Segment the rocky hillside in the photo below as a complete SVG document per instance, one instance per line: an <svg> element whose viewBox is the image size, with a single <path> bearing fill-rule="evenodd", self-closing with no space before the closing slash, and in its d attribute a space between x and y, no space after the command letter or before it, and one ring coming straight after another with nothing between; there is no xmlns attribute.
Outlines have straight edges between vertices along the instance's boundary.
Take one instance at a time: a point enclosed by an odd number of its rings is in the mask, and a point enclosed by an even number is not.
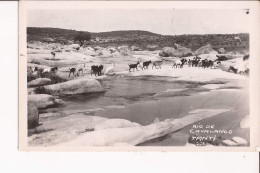
<svg viewBox="0 0 260 173"><path fill-rule="evenodd" d="M175 36L157 34L146 31L134 30L130 31L116 31L95 33L91 33L92 39L89 44L96 46L100 46L104 47L111 46L118 46L126 44L130 46L137 46L141 48L146 49L148 45L157 45L159 48L168 47L166 46L173 47L175 43L186 47L192 49L190 50L195 50L207 44L211 44L214 49L223 48L228 51L235 51L239 50L246 51L249 49L249 34L245 33L233 34L218 34L196 35L173 35ZM45 42L57 42L65 44L69 44L73 43L73 39L80 31L64 29L54 28L43 28L27 27L27 38L28 42L38 41Z"/></svg>

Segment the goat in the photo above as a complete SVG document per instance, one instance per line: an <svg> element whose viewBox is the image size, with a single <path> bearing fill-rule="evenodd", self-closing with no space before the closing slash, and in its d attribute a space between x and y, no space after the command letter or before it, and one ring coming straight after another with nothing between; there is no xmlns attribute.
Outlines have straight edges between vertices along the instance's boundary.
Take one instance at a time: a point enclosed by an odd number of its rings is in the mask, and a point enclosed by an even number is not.
<svg viewBox="0 0 260 173"><path fill-rule="evenodd" d="M203 69L211 67L213 66L213 61L212 60L208 60L206 59L201 61L202 65L201 64L202 68L205 68Z"/></svg>
<svg viewBox="0 0 260 173"><path fill-rule="evenodd" d="M221 62L217 60L213 63L213 67L216 68L220 68Z"/></svg>
<svg viewBox="0 0 260 173"><path fill-rule="evenodd" d="M76 78L78 76L78 72L75 76L75 72L77 71L76 68L69 68L69 72L70 70L69 75L69 79L71 74L72 73Z"/></svg>
<svg viewBox="0 0 260 173"><path fill-rule="evenodd" d="M148 69L149 64L153 63L151 61L150 59L150 61L146 61L142 63L142 71L144 69Z"/></svg>
<svg viewBox="0 0 260 173"><path fill-rule="evenodd" d="M58 67L52 67L50 68L45 68L42 73L51 73L49 72L56 74L56 71L58 71Z"/></svg>
<svg viewBox="0 0 260 173"><path fill-rule="evenodd" d="M175 62L174 60L174 63L172 67L173 68L174 67L178 68L178 65L180 69L181 68L183 64L184 63L180 60L176 60Z"/></svg>
<svg viewBox="0 0 260 173"><path fill-rule="evenodd" d="M161 70L161 66L163 62L163 60L159 60L161 61L154 61L152 66L152 70L154 66L156 69L160 68Z"/></svg>
<svg viewBox="0 0 260 173"><path fill-rule="evenodd" d="M136 64L128 64L129 68L129 74L131 71L131 69L136 69L138 72L138 70L137 66L141 63L137 62Z"/></svg>
<svg viewBox="0 0 260 173"><path fill-rule="evenodd" d="M92 66L91 67L91 77L93 73L94 75L95 73L95 77L96 75L101 76L102 75L103 65L99 65L99 66L94 65Z"/></svg>
<svg viewBox="0 0 260 173"><path fill-rule="evenodd" d="M51 52L51 53L53 56L54 58L56 54L55 52Z"/></svg>
<svg viewBox="0 0 260 173"><path fill-rule="evenodd" d="M230 69L232 71L236 74L237 74L238 70L239 69L232 66L230 66L228 70L229 73Z"/></svg>

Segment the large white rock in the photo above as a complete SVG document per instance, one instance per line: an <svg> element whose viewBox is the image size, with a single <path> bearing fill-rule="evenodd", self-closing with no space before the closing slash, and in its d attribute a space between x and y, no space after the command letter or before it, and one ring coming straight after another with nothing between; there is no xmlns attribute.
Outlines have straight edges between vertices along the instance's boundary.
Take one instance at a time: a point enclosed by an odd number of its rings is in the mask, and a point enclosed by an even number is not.
<svg viewBox="0 0 260 173"><path fill-rule="evenodd" d="M126 143L132 145L136 145L155 138L161 137L178 130L191 124L199 121L227 111L229 110L217 109L216 110L210 109L199 109L197 110L191 111L189 115L183 117L183 118L171 120L155 123L145 126L139 126L120 128L112 128L101 130L96 130L83 134L79 136L75 139L71 141L66 143L60 144L62 146L69 146L73 147L78 146L111 146L119 144L124 144Z"/></svg>
<svg viewBox="0 0 260 173"><path fill-rule="evenodd" d="M58 104L56 101L56 100L53 96L45 94L36 94L34 95L28 95L28 103L34 104L34 105L38 107L36 108L45 108L50 106L54 106Z"/></svg>
<svg viewBox="0 0 260 173"><path fill-rule="evenodd" d="M28 81L28 86L31 86L29 87L34 86L39 86L46 85L50 84L51 80L52 79L46 78L38 78L34 80L33 80L29 82Z"/></svg>
<svg viewBox="0 0 260 173"><path fill-rule="evenodd" d="M80 78L78 79L72 80L65 82L51 85L45 86L44 85L44 89L46 90L46 92L52 95L65 95L78 94L87 93L100 92L104 91L100 83L95 79L84 78Z"/></svg>
<svg viewBox="0 0 260 173"><path fill-rule="evenodd" d="M169 57L174 56L175 49L172 47L164 47L159 53L160 56L165 57Z"/></svg>

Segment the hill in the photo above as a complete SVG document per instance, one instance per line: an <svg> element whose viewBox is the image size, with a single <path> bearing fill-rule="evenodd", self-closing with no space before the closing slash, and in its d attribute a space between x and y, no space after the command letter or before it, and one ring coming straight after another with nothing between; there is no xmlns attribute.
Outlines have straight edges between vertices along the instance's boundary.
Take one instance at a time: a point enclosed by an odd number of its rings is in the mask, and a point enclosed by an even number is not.
<svg viewBox="0 0 260 173"><path fill-rule="evenodd" d="M167 35L161 35L146 31L134 30L127 30L125 31L116 31L95 33L91 33L92 38L91 45L96 46L101 46L105 47L110 46L118 46L126 44L130 46L134 45L140 47L144 49L149 45L157 45L162 48L167 46L174 47L175 42L176 43L185 47L195 50L203 46L208 44L212 45L212 48L216 50L220 48L223 48L228 51L237 50L249 50L249 33L229 34L217 34L195 35L173 35L175 36ZM54 28L45 28L27 27L27 41L30 42L34 41L49 42L57 42L65 44L69 44L73 43L73 39L80 31L66 29ZM234 39L238 37L240 39Z"/></svg>

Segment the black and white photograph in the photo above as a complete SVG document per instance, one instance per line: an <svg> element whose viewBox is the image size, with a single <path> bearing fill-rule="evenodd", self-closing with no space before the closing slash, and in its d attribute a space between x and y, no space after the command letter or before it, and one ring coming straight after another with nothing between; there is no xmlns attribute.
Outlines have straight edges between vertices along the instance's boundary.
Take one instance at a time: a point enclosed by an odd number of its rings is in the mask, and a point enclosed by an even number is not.
<svg viewBox="0 0 260 173"><path fill-rule="evenodd" d="M249 64L253 58L250 51L250 20L252 13L250 8L217 9L199 8L183 8L172 6L165 8L113 8L58 8L26 9L23 17L25 22L23 26L25 42L22 46L26 48L24 52L20 50L20 60L26 72L19 76L25 81L25 89L20 98L20 104L26 104L26 113L18 116L23 118L24 133L21 138L26 139L26 146L29 151L35 148L56 149L62 148L71 149L94 147L107 147L148 148L152 147L195 148L204 149L233 147L238 148L245 148L250 147L250 118L250 82L251 69Z"/></svg>

